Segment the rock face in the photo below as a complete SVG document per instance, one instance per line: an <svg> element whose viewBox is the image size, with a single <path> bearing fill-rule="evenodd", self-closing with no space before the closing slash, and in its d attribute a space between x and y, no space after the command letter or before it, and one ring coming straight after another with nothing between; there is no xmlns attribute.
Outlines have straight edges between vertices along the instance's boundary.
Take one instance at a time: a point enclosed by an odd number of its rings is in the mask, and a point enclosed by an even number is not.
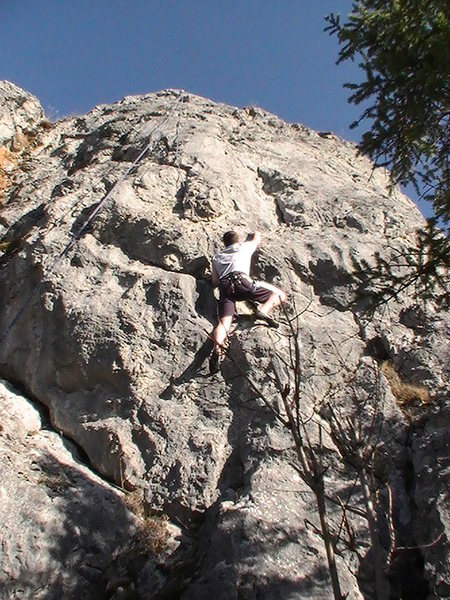
<svg viewBox="0 0 450 600"><path fill-rule="evenodd" d="M9 144L13 144L21 136L35 130L37 125L44 120L44 112L39 102L35 97L14 85L8 82L4 81L0 83L0 145L4 146Z"/></svg>
<svg viewBox="0 0 450 600"><path fill-rule="evenodd" d="M14 174L23 158L34 145L40 129L45 128L47 124L42 107L35 97L8 82L0 82L0 199L5 189L9 187L12 182Z"/></svg>
<svg viewBox="0 0 450 600"><path fill-rule="evenodd" d="M76 460L60 436L43 426L41 414L23 397L1 382L0 393L2 478L0 512L2 551L0 558L1 598L54 598L91 596L103 589L102 573L135 531L134 518L121 499L121 495ZM112 527L111 522L121 526Z"/></svg>
<svg viewBox="0 0 450 600"><path fill-rule="evenodd" d="M0 273L1 322L0 375L48 408L52 427L80 445L96 473L126 489L144 493L145 504L184 528L185 540L166 560L182 555L185 567L145 566L138 575L141 596L197 599L331 598L332 592L314 492L295 451L294 440L284 424L283 392L299 383L298 423L310 465L315 459L324 478L327 516L334 542L341 589L350 598L375 598L375 558L380 557L392 598L440 598L449 594L448 540L449 316L422 312L406 294L369 319L350 302L355 298L354 268L380 251L384 257L414 239L414 229L424 223L418 211L397 189L389 195L387 173L374 170L350 143L285 122L255 107L238 109L172 90L122 100L42 129L40 108L26 113L27 128L36 129L36 144L4 187L0 223L5 248ZM219 375L208 377L207 360L216 302L207 278L209 258L220 246L221 234L231 227L243 234L258 228L264 241L254 260L254 275L284 287L290 300L276 332L248 316L239 320L232 334L230 351ZM7 83L0 90L10 113L0 128L6 139L23 118L14 99L28 95ZM376 507L378 552L370 538L361 477L367 471ZM360 433L364 470L354 449L347 448L354 432ZM299 360L291 366L293 333L299 332ZM12 521L6 535L24 530L30 539L33 528ZM82 588L85 598L99 598L95 584ZM121 524L109 532L113 544L120 544ZM12 572L13 557L6 555L4 572ZM23 571L15 572L22 586L30 588ZM33 582L45 576L36 567ZM20 490L20 481L13 477L11 485ZM75 575L69 589L79 589ZM111 552L106 541L101 556Z"/></svg>

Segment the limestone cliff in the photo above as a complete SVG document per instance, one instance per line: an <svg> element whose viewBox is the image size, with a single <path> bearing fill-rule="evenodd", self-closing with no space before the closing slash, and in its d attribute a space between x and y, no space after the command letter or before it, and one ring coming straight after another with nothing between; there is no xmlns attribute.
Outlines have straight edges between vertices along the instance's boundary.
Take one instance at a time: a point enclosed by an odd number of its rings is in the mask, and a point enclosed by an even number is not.
<svg viewBox="0 0 450 600"><path fill-rule="evenodd" d="M341 587L348 598L375 598L376 555L380 555L392 598L440 598L450 594L448 558L449 316L421 310L406 293L368 319L356 297L354 269L380 252L385 258L412 240L423 219L413 203L397 190L389 194L387 175L358 154L353 144L281 120L255 107L239 109L171 89L99 107L88 113L47 126L37 100L7 82L2 84L0 131L4 152L14 153L12 141L24 119L34 142L3 183L0 217L3 253L0 274L1 322L0 375L48 410L49 427L74 442L85 455L83 469L95 469L100 497L122 495L107 481L141 497L146 509L169 518L172 538L161 558L150 557L112 589L103 574L121 556L123 518L135 529L133 517L118 499L108 541L97 549L97 571L81 572L90 562L87 530L97 522L96 503L85 503L83 543L61 533L61 514L53 514L55 529L38 533L44 564L30 577L32 561L11 550L11 539L34 535L36 526L24 520L10 519L2 512L1 534L7 547L0 579L6 585L12 572L22 595L2 597L61 598L61 588L45 581L46 567L65 576L68 590L82 590L85 598L122 598L132 591L140 598L227 599L329 599L332 593L314 493L299 463L292 435L285 426L287 392L298 390L300 428L309 460L320 465ZM208 278L209 258L220 246L221 234L230 227L242 233L259 229L264 241L254 261L254 275L284 288L290 297L278 331L255 321L244 306L232 334L229 354L219 374L209 377L206 360L215 313L215 299ZM375 507L377 551L370 536L358 455L348 444L358 432ZM65 570L64 546L79 550L80 559ZM29 493L17 478L10 477L8 494ZM66 509L73 527L80 527L78 503ZM29 455L10 434L4 448L11 443L29 464ZM57 502L65 503L68 496L53 490ZM91 492L77 487L80 501ZM299 349L297 361L292 362L292 347Z"/></svg>

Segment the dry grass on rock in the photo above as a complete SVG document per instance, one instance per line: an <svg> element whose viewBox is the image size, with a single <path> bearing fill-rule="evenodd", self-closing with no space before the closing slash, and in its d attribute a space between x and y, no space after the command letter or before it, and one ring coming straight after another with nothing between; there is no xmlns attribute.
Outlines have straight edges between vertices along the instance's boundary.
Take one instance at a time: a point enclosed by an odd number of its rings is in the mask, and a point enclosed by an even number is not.
<svg viewBox="0 0 450 600"><path fill-rule="evenodd" d="M125 502L130 511L134 513L140 520L140 526L136 536L136 541L140 552L150 554L154 556L160 554L166 549L169 537L169 533L167 525L167 519L163 516L154 515L148 514L141 492L137 490L127 494Z"/></svg>
<svg viewBox="0 0 450 600"><path fill-rule="evenodd" d="M11 184L14 170L16 169L17 163L16 159L13 153L8 149L4 147L0 147L0 203L3 198L3 193L8 189Z"/></svg>
<svg viewBox="0 0 450 600"><path fill-rule="evenodd" d="M385 360L381 366L381 370L388 382L392 392L402 410L410 416L417 413L417 409L422 408L430 403L430 394L426 387L417 384L413 384L402 381L391 360Z"/></svg>

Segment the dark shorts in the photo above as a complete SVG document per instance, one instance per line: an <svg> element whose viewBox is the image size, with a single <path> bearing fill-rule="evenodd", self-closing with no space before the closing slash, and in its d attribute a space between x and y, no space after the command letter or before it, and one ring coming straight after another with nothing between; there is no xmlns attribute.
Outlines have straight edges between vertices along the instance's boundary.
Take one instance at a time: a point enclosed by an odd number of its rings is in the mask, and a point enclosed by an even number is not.
<svg viewBox="0 0 450 600"><path fill-rule="evenodd" d="M220 294L218 306L218 314L219 318L226 316L231 316L235 314L236 310L235 302L249 300L259 303L263 303L267 301L272 294L277 290L270 285L263 282L257 282L253 281L245 275L233 274L233 276L224 279L219 282L219 290Z"/></svg>

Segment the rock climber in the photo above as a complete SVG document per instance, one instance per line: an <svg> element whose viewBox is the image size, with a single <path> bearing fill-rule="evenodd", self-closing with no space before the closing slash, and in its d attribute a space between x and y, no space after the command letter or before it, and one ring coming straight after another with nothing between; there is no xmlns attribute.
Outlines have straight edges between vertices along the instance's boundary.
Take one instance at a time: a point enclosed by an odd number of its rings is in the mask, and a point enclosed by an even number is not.
<svg viewBox="0 0 450 600"><path fill-rule="evenodd" d="M224 250L212 257L211 277L213 286L219 288L218 314L218 322L213 334L214 346L209 363L211 373L217 372L225 354L227 338L236 311L235 302L246 300L257 307L255 312L258 317L262 318L273 327L278 327L278 323L268 315L269 311L286 300L286 294L281 290L265 282L252 280L249 275L252 256L261 241L261 234L257 232L250 233L245 241L241 242L239 235L234 231L227 231L223 236Z"/></svg>

